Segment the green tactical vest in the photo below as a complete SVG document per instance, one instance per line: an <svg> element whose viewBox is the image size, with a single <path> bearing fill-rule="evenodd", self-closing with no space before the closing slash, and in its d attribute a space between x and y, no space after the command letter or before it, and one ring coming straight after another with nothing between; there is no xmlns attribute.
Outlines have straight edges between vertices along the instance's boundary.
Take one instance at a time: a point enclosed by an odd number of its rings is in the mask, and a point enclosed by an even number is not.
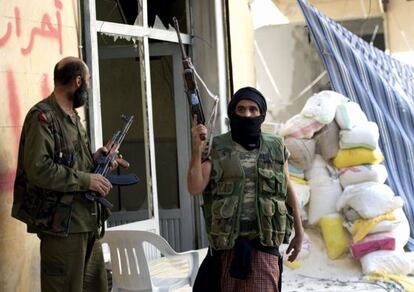
<svg viewBox="0 0 414 292"><path fill-rule="evenodd" d="M214 138L212 148L211 157L212 167L209 184L203 194L203 207L207 233L211 247L217 250L232 249L240 232L240 217L244 191L244 173L238 155L233 146L234 143L230 132ZM292 229L293 222L292 209L286 204L287 194L287 184L284 172L284 151L282 139L273 135L262 133L259 154L257 162L257 185L256 208L260 241L263 246L275 247L288 242Z"/></svg>
<svg viewBox="0 0 414 292"><path fill-rule="evenodd" d="M27 224L28 232L39 232L63 236L67 236L68 234L74 196L73 194L52 192L38 187L27 182L22 166L17 168L14 190L14 198L12 210L12 216L17 219ZM62 127L58 119L54 117L54 112L45 101L41 101L32 108L29 112L36 111L45 115L49 127L54 137L55 144L54 155L54 162L65 165L69 167L73 167L74 159L74 149L71 141L67 140Z"/></svg>

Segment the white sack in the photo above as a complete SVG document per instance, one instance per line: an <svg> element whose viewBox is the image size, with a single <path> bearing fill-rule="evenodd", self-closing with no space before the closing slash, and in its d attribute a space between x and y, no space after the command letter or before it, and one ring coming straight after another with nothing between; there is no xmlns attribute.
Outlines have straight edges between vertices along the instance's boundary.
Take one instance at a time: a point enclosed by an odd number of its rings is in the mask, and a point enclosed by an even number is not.
<svg viewBox="0 0 414 292"><path fill-rule="evenodd" d="M335 118L335 119L340 128L345 130L353 128L356 125L365 122L369 121L368 120L365 114L362 110L358 103L356 103L351 101L349 102L338 104L336 111Z"/></svg>
<svg viewBox="0 0 414 292"><path fill-rule="evenodd" d="M395 196L391 188L387 185L374 182L366 182L347 186L337 203L337 210L339 211L349 206L353 209L363 218L367 219L375 217L387 212L403 207L403 200L399 197Z"/></svg>
<svg viewBox="0 0 414 292"><path fill-rule="evenodd" d="M323 180L319 179L309 181L311 192L308 211L308 222L310 225L317 224L322 216L328 215L332 213L336 213L336 204L342 192L342 189L340 185L339 180L333 178L327 177Z"/></svg>
<svg viewBox="0 0 414 292"><path fill-rule="evenodd" d="M398 221L401 221L395 226L397 227L391 230L391 234L395 237L396 243L396 249L403 249L404 247L407 243L409 239L410 235L410 228L408 220L402 208L398 208L400 209L395 210L395 214Z"/></svg>
<svg viewBox="0 0 414 292"><path fill-rule="evenodd" d="M400 250L390 251L381 250L379 251L375 251L363 256L360 260L363 272L366 276L374 272L383 272L393 274L401 274L406 275L410 273L412 269L410 258L406 256L404 251Z"/></svg>
<svg viewBox="0 0 414 292"><path fill-rule="evenodd" d="M392 221L385 220L380 222L376 225L373 228L368 234L372 234L380 232L385 232L392 231L399 227L401 223L402 222L398 220ZM350 231L351 232L352 228Z"/></svg>
<svg viewBox="0 0 414 292"><path fill-rule="evenodd" d="M348 98L336 92L328 90L325 90L311 96L307 101L304 107L301 112L302 116L314 119L323 124L328 124L332 122L335 117L336 109L338 104L346 102Z"/></svg>
<svg viewBox="0 0 414 292"><path fill-rule="evenodd" d="M361 147L373 150L378 149L379 132L377 124L373 122L366 122L355 125L352 129L348 130L341 130L339 134L340 138L339 145L341 149L347 149Z"/></svg>
<svg viewBox="0 0 414 292"><path fill-rule="evenodd" d="M412 270L410 274L414 274L414 251L410 251L412 252L405 252L405 255L407 259L411 262Z"/></svg>
<svg viewBox="0 0 414 292"><path fill-rule="evenodd" d="M345 168L340 168L338 171L340 181L343 188L345 188L350 185L357 184L365 182L373 182L384 183L388 175L385 166L381 164L376 164L372 165L368 164L359 165Z"/></svg>
<svg viewBox="0 0 414 292"><path fill-rule="evenodd" d="M324 125L317 121L313 119L305 117L299 114L289 119L282 127L281 132L280 130L280 135L285 136L290 136L298 138L306 138L311 139L315 132L320 130Z"/></svg>

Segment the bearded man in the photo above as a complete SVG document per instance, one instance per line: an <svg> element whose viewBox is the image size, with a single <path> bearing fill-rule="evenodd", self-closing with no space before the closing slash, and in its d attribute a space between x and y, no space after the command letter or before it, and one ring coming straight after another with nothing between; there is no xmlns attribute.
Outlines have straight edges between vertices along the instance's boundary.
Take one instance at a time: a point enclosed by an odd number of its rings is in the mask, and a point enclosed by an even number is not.
<svg viewBox="0 0 414 292"><path fill-rule="evenodd" d="M96 159L108 151L104 146L93 154L90 149L89 140L76 109L84 105L87 99L90 76L87 65L77 57L66 57L57 63L54 69L54 89L50 96L36 104L28 113L25 119L20 140L18 162L14 192L12 216L26 223L28 232L36 233L41 241L41 290L58 292L103 291L107 292L107 275L105 270L101 244L99 240L99 231L103 223L102 217L103 211L102 206L95 201L91 201L84 197L86 193L92 191L101 196L106 196L112 187L111 183L102 175L93 173ZM121 161L115 161L111 168L116 168Z"/></svg>

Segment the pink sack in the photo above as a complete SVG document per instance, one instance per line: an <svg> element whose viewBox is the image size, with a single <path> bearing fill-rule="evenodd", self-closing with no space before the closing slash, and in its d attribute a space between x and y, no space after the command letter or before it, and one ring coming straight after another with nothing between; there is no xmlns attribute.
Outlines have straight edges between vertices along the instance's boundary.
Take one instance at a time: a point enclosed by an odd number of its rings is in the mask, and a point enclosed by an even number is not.
<svg viewBox="0 0 414 292"><path fill-rule="evenodd" d="M350 248L352 256L357 259L365 255L374 251L381 250L395 250L395 238L390 235L386 233L379 233L366 236L364 239L356 243L353 243Z"/></svg>

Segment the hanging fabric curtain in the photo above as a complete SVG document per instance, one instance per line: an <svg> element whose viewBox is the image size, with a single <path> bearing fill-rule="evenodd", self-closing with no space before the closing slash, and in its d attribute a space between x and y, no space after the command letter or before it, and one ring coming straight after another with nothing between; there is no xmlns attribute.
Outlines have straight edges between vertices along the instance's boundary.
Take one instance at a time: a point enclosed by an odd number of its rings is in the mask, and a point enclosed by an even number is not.
<svg viewBox="0 0 414 292"><path fill-rule="evenodd" d="M386 159L384 163L388 171L388 183L395 193L405 199L405 205L404 209L409 222L414 222L414 68L402 63L369 44L323 14L303 0L298 0L308 26L309 30L318 49L331 83L332 89L348 97L359 104L370 120L376 122L380 130L380 146ZM414 251L414 224L410 225L410 239L408 243L408 248Z"/></svg>

